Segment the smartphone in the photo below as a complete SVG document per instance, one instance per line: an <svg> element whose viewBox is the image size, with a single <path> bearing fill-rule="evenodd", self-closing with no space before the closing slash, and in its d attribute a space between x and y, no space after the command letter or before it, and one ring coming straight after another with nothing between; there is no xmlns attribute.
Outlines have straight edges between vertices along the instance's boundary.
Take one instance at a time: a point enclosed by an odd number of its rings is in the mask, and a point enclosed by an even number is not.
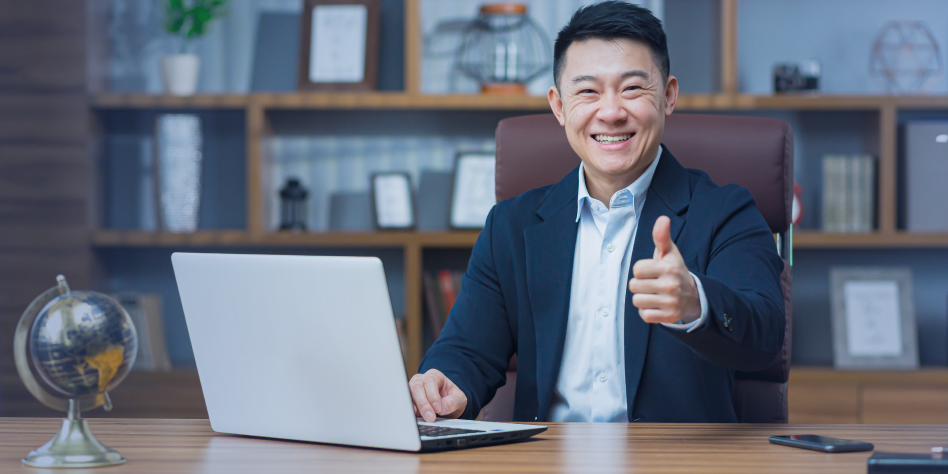
<svg viewBox="0 0 948 474"><path fill-rule="evenodd" d="M872 451L875 448L873 444L860 441L840 439L830 437L815 435L788 435L786 436L773 436L768 439L772 444L776 444L830 453Z"/></svg>

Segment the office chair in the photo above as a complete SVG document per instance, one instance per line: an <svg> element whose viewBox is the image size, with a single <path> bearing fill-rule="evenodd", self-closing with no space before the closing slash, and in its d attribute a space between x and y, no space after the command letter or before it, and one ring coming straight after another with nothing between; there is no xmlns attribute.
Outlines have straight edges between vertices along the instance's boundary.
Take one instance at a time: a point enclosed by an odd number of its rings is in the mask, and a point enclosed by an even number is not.
<svg viewBox="0 0 948 474"><path fill-rule="evenodd" d="M732 400L738 420L743 423L788 423L787 384L790 365L792 306L792 246L791 211L793 180L793 139L790 125L782 120L766 118L689 114L674 114L667 118L662 142L684 167L704 170L718 186L733 183L748 188L775 237L778 251L784 260L784 269L781 276L786 310L785 338L780 355L770 367L760 372L736 372ZM556 183L581 162L569 144L564 130L551 113L510 118L500 121L496 131L496 197L498 202L538 187ZM511 421L513 413L516 378L516 355L510 362L506 385L498 390L493 400L481 410L481 419L492 421Z"/></svg>

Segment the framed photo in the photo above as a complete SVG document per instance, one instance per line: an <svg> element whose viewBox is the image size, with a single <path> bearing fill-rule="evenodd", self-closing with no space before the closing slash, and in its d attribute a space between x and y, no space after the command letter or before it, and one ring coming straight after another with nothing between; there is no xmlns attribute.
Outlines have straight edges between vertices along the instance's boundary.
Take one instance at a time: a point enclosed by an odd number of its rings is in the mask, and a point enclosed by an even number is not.
<svg viewBox="0 0 948 474"><path fill-rule="evenodd" d="M838 369L917 369L919 364L917 334L913 300L911 269L904 267L833 267L830 271L832 307L832 321L834 348L834 366Z"/></svg>
<svg viewBox="0 0 948 474"><path fill-rule="evenodd" d="M371 175L371 197L375 226L379 229L412 229L415 225L415 220L411 180L408 173L400 172L379 172Z"/></svg>
<svg viewBox="0 0 948 474"><path fill-rule="evenodd" d="M491 209L496 202L495 187L495 167L496 163L495 154L488 152L459 152L456 159L453 183L450 217L450 224L453 229L480 229L484 227L486 219Z"/></svg>
<svg viewBox="0 0 948 474"><path fill-rule="evenodd" d="M380 0L305 0L302 16L298 86L300 90L371 90L376 88L378 61L380 15Z"/></svg>

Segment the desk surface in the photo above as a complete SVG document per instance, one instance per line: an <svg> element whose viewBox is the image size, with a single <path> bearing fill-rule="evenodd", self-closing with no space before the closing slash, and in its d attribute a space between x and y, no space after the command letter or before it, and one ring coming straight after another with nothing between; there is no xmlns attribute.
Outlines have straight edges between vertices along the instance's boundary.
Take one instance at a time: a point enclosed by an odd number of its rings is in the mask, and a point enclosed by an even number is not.
<svg viewBox="0 0 948 474"><path fill-rule="evenodd" d="M549 431L522 443L445 452L417 454L282 441L215 434L206 420L90 419L90 426L100 441L122 453L129 461L125 465L81 471L85 473L220 472L332 472L447 473L561 472L760 473L865 473L868 453L827 454L768 444L767 437L777 434L819 434L874 443L877 450L925 453L933 446L948 445L948 425L718 425L696 424L549 424ZM0 472L61 472L26 468L19 461L25 454L49 440L61 422L51 418L0 418Z"/></svg>

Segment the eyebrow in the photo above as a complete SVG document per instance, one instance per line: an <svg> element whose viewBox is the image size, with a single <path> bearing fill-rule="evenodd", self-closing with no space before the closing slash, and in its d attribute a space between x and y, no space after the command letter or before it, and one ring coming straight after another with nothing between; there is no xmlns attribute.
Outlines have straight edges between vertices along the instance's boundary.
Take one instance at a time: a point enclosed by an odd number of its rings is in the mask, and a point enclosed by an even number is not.
<svg viewBox="0 0 948 474"><path fill-rule="evenodd" d="M622 73L621 78L626 79L632 77L640 77L646 80L650 79L650 75L645 71L640 69L634 69ZM585 81L599 82L597 76L587 75L581 75L573 78L571 82L574 84Z"/></svg>

